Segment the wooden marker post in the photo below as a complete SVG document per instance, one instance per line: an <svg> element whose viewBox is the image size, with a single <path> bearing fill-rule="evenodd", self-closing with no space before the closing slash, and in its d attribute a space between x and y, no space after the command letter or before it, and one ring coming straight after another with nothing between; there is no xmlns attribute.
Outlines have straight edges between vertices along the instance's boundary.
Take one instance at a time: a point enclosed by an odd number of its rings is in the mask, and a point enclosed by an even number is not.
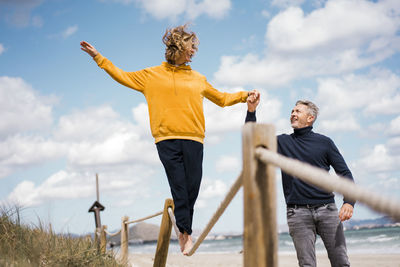
<svg viewBox="0 0 400 267"><path fill-rule="evenodd" d="M100 249L100 245L98 235L101 231L101 226L100 211L102 211L106 208L99 202L99 191L98 174L96 174L96 195L97 199L92 205L89 209L88 212L92 212L94 213L95 221L95 228L96 226L95 235L95 243L97 243Z"/></svg>

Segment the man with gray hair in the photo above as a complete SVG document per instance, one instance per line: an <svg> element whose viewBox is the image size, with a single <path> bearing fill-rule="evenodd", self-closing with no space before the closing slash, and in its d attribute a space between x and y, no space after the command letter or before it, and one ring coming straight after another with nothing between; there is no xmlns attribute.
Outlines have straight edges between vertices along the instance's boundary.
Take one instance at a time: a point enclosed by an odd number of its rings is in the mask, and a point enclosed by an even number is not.
<svg viewBox="0 0 400 267"><path fill-rule="evenodd" d="M327 250L331 266L337 267L350 266L348 258L342 222L352 218L354 202L344 198L344 203L339 212L336 206L333 193L322 190L282 171L282 178L283 190L287 207L287 220L290 234L294 243L297 255L299 266L316 266L315 243L317 234L320 236ZM290 120L294 132L290 135L284 134L277 136L278 146L278 153L290 157L329 171L331 165L336 173L353 181L353 177L342 156L334 143L330 138L312 131L314 123L318 115L318 107L309 100L298 100L291 113ZM256 108L259 102L259 97L257 101L247 102L248 108L246 122L256 121Z"/></svg>

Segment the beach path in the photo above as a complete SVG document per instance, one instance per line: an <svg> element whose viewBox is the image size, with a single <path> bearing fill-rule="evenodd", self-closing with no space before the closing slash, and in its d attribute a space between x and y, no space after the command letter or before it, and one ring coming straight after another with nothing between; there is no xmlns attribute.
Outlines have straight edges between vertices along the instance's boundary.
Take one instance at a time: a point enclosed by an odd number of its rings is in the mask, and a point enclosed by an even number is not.
<svg viewBox="0 0 400 267"><path fill-rule="evenodd" d="M186 257L180 254L174 253L169 253L166 267L239 267L243 266L243 255L239 253L203 253L195 254L190 257ZM354 254L349 256L352 267L400 267L400 255L396 254ZM130 254L129 258L132 267L148 267L153 266L154 255L148 254ZM295 255L279 255L278 266L281 267L293 267L297 266L297 260ZM317 254L318 267L330 267L330 264L326 254Z"/></svg>

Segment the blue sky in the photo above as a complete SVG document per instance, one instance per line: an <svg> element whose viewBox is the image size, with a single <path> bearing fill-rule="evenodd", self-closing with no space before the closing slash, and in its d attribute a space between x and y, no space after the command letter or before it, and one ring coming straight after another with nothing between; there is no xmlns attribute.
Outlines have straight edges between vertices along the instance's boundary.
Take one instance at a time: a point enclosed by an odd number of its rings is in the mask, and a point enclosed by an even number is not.
<svg viewBox="0 0 400 267"><path fill-rule="evenodd" d="M121 217L140 218L161 210L165 199L170 197L169 188L150 133L146 102L141 94L116 83L86 54L80 50L79 41L88 41L116 65L129 72L160 64L164 59L164 48L161 38L166 28L189 22L200 39L199 51L193 59L192 68L205 75L212 84L221 91L260 89L262 99L257 113L259 122L275 124L278 133L291 133L289 116L296 99L310 99L320 107L321 112L313 130L331 137L342 152L359 185L386 196L400 199L400 69L400 2L396 0L369 1L363 0L264 0L244 1L222 0L98 0L78 1L56 0L7 0L0 3L0 202L10 206L18 203L23 206L22 219L28 223L49 222L57 232L85 233L94 231L94 218L87 210L95 200L95 173L100 177L100 201L106 208L100 217L110 230L119 229ZM203 229L241 170L241 131L247 107L244 103L222 109L205 99L206 134L203 183L195 209L194 229ZM217 232L241 232L243 225L242 192L240 192L212 231ZM278 224L286 224L285 209L279 171L277 171ZM381 216L362 205L356 205L353 219L363 219ZM339 194L337 204L342 205L342 198Z"/></svg>

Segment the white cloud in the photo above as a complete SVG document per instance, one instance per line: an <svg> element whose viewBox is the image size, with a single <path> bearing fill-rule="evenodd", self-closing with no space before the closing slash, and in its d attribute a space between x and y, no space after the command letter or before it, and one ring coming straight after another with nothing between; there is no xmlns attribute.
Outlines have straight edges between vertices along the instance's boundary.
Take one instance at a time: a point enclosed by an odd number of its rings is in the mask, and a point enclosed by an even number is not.
<svg viewBox="0 0 400 267"><path fill-rule="evenodd" d="M215 141L220 141L217 137L222 133L236 131L240 131L244 123L247 110L247 103L239 103L233 106L222 108L207 100L205 100L204 108L206 124L206 137L207 143L211 138ZM263 89L259 89L261 96L261 100L257 110L257 118L258 122L269 123L275 123L279 118L281 106L281 102L277 99L270 97L268 93ZM228 89L220 88L221 91L226 92L231 92L245 90L241 88Z"/></svg>
<svg viewBox="0 0 400 267"><path fill-rule="evenodd" d="M339 78L318 79L318 91L315 100L316 104L320 107L320 116L319 121L322 129L328 131L352 131L361 129L360 120L363 116L367 117L391 114L400 114L400 77L393 73L387 70L373 69L368 74L362 75L356 75L352 74Z"/></svg>
<svg viewBox="0 0 400 267"><path fill-rule="evenodd" d="M36 206L53 200L68 199L81 199L95 196L96 192L94 188L94 183L95 171L99 171L100 189L102 197L109 196L116 197L126 204L136 199L150 196L151 189L149 183L154 175L154 171L147 166L131 162L131 166L127 168L121 168L120 166L116 168L93 168L89 171L69 170L61 170L56 172L39 184L36 184L34 181L26 180L18 184L10 194L3 200L0 203L14 204L18 204L25 207Z"/></svg>
<svg viewBox="0 0 400 267"><path fill-rule="evenodd" d="M237 157L233 156L224 155L217 159L216 164L216 171L219 173L229 172L233 172L237 173L241 168L241 162Z"/></svg>
<svg viewBox="0 0 400 267"><path fill-rule="evenodd" d="M188 5L187 14L190 19L194 19L203 14L205 14L213 18L222 18L227 14L231 7L231 1L229 0L203 0L202 2L196 3L196 1L188 1Z"/></svg>
<svg viewBox="0 0 400 267"><path fill-rule="evenodd" d="M25 205L35 205L39 203L47 200L56 199L69 199L89 197L93 191L93 183L88 182L89 178L88 175L83 175L76 173L68 173L65 171L59 171L51 176L42 184L36 187L29 186L30 191L26 191L24 195L11 194L10 197L15 196L17 200L19 195L22 202L26 195L28 200L30 200L30 203L25 203Z"/></svg>
<svg viewBox="0 0 400 267"><path fill-rule="evenodd" d="M396 177L392 177L390 176L388 177L383 178L385 179L380 179L378 183L372 187L373 191L376 187L384 189L385 191L387 191L382 194L387 194L386 196L392 195L397 197L398 200L398 195L392 193L397 192L400 190L400 179Z"/></svg>
<svg viewBox="0 0 400 267"><path fill-rule="evenodd" d="M394 136L400 136L400 116L397 117L391 121L389 127L386 132L387 132L387 134Z"/></svg>
<svg viewBox="0 0 400 267"><path fill-rule="evenodd" d="M14 171L20 169L45 162L57 159L64 155L68 148L64 144L55 142L51 140L47 140L42 137L36 136L31 136L15 135L7 138L3 141L0 141L0 178L5 177Z"/></svg>
<svg viewBox="0 0 400 267"><path fill-rule="evenodd" d="M71 26L67 28L67 29L62 32L62 34L61 34L64 39L65 39L76 33L78 30L78 26L76 25L72 26Z"/></svg>
<svg viewBox="0 0 400 267"><path fill-rule="evenodd" d="M169 1L155 0L137 0L138 4L145 10L145 12L153 16L158 19L163 19L170 18L175 19L180 15L184 13L185 13L187 2L186 0Z"/></svg>
<svg viewBox="0 0 400 267"><path fill-rule="evenodd" d="M134 119L138 126L136 132L137 133L144 137L150 137L151 135L150 124L148 106L146 103L140 103L140 104L132 109L132 114Z"/></svg>
<svg viewBox="0 0 400 267"><path fill-rule="evenodd" d="M356 0L339 0L335 1L328 1L324 8L314 10L309 14L305 15L301 8L290 8L274 17L269 24L266 39L270 49L288 53L295 53L311 51L314 53L318 50L337 50L341 51L362 45L369 44L370 42L385 39L390 40L395 36L399 26L399 18L393 17L382 4Z"/></svg>
<svg viewBox="0 0 400 267"><path fill-rule="evenodd" d="M366 151L365 155L358 161L354 165L356 169L361 170L365 173L375 173L395 171L398 170L398 163L400 160L400 154L391 154L389 150L386 145L382 144L378 144L373 147L373 149Z"/></svg>
<svg viewBox="0 0 400 267"><path fill-rule="evenodd" d="M5 50L4 45L0 43L0 56Z"/></svg>
<svg viewBox="0 0 400 267"><path fill-rule="evenodd" d="M3 137L23 131L46 129L51 125L53 119L52 116L52 104L55 100L48 97L42 97L28 84L21 78L8 77L4 76L0 78L0 112L1 116L0 125L0 137Z"/></svg>
<svg viewBox="0 0 400 267"><path fill-rule="evenodd" d="M283 85L295 79L320 75L339 74L362 68L382 61L400 50L400 38L396 35L400 28L400 21L399 12L394 10L398 4L387 1L375 3L369 1L353 0L331 0L322 8L317 9L307 14L299 7L291 7L273 17L268 24L265 39L266 46L265 55L248 54L242 57L226 56L221 59L221 65L215 76L216 80L221 83L234 86L248 84L275 86Z"/></svg>
<svg viewBox="0 0 400 267"><path fill-rule="evenodd" d="M247 107L245 103L240 103L233 106L222 108L208 101L204 103L204 107L206 127L206 138L212 137L208 135L213 135L225 132L239 130L242 125L243 125Z"/></svg>
<svg viewBox="0 0 400 267"><path fill-rule="evenodd" d="M70 142L90 141L97 142L103 141L108 136L112 135L115 130L120 127L124 127L119 115L109 106L92 107L84 110L77 110L69 114L60 117L57 127L54 133L55 140Z"/></svg>
<svg viewBox="0 0 400 267"><path fill-rule="evenodd" d="M35 184L31 181L23 181L15 187L13 191L10 194L6 201L3 202L19 205L17 206L30 206L38 204L37 200L36 200L38 196L38 192L35 191Z"/></svg>
<svg viewBox="0 0 400 267"><path fill-rule="evenodd" d="M276 123L278 119L279 119L281 115L280 111L282 107L282 104L280 100L271 96L267 91L263 89L259 89L259 91L261 95L260 103L257 108L257 120L258 122L269 123Z"/></svg>
<svg viewBox="0 0 400 267"><path fill-rule="evenodd" d="M297 64L294 60L281 58L277 57L261 58L257 55L253 54L248 54L243 57L235 56L221 56L221 63L218 70L214 75L215 80L219 83L234 86L239 86L249 84L259 86L278 86L288 82L296 77L296 72Z"/></svg>
<svg viewBox="0 0 400 267"><path fill-rule="evenodd" d="M67 143L69 147L67 154L68 163L77 168L91 168L103 165L108 166L113 165L128 164L132 162L137 162L149 164L154 164L158 162L158 159L153 141L149 136L144 138L139 133L145 131L139 127L127 122L122 121L111 107L107 106L103 106L96 108L90 108L86 110L76 112L70 115L61 117L59 121L59 125L54 134L56 140ZM141 152L146 150L146 154Z"/></svg>
<svg viewBox="0 0 400 267"><path fill-rule="evenodd" d="M398 114L400 111L400 92L390 92L392 93L387 93L374 101L374 102L369 104L365 111L369 113L370 114L386 114L384 115ZM398 90L399 87L395 88Z"/></svg>
<svg viewBox="0 0 400 267"><path fill-rule="evenodd" d="M164 0L136 0L139 5L145 10L145 12L153 16L158 19L166 19L166 18L175 20L177 17L182 15L190 19L194 19L203 14L207 15L214 18L221 18L225 16L231 7L231 0L205 0L201 1L189 0L172 0L168 1Z"/></svg>
<svg viewBox="0 0 400 267"><path fill-rule="evenodd" d="M33 26L37 26L35 17L31 19L31 14L33 10L43 2L43 0L26 0L14 1L6 0L4 1L0 1L0 9L4 8L5 11L7 11L4 17L7 22L14 25L18 27L28 27L32 22Z"/></svg>
<svg viewBox="0 0 400 267"><path fill-rule="evenodd" d="M387 143L387 145L391 153L396 155L400 155L400 135L398 135L394 137L389 139Z"/></svg>
<svg viewBox="0 0 400 267"><path fill-rule="evenodd" d="M320 125L319 129L324 132L339 132L356 131L361 129L361 127L359 123L353 116L346 116L349 114L345 113L343 114L339 114L336 118L332 119L318 119L321 120L318 125Z"/></svg>
<svg viewBox="0 0 400 267"><path fill-rule="evenodd" d="M202 183L200 192L200 196L203 200L206 199L222 196L224 196L228 190L228 186L221 180L214 180L204 179Z"/></svg>
<svg viewBox="0 0 400 267"><path fill-rule="evenodd" d="M149 133L148 120L143 118L147 112L147 105L141 104L133 110L134 118L138 120L138 124L125 121L109 106L103 106L74 111L70 114L60 117L57 124L53 126L52 106L45 102L50 102L51 98L39 96L31 86L19 78L0 77L0 111L2 118L0 125L0 178L6 177L17 170L26 169L39 164L44 164L62 158L66 160L68 169L78 172L96 170L109 171L119 169L130 169L140 166L152 169L159 161L154 142ZM41 136L45 129L49 130L49 134Z"/></svg>

